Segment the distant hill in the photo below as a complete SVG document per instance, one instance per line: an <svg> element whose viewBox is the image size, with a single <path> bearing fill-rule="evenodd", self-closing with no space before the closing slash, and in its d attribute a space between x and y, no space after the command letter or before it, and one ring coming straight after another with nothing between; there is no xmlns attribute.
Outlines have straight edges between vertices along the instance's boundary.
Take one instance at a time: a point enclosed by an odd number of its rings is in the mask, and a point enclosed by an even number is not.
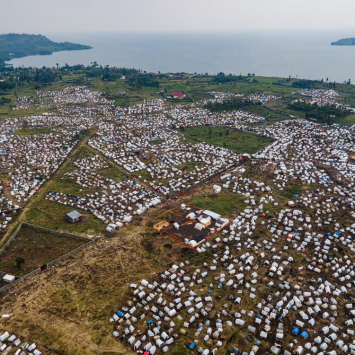
<svg viewBox="0 0 355 355"><path fill-rule="evenodd" d="M331 45L355 45L355 38L343 38L345 39L341 39L335 42L332 42Z"/></svg>
<svg viewBox="0 0 355 355"><path fill-rule="evenodd" d="M18 34L4 34L0 36L0 66L2 61L6 61L10 60L14 58L18 58L27 56L32 55L47 55L57 51L74 50L78 50L91 49L92 47L84 45L79 44L75 44L67 42L61 43L54 42L50 40L44 36L40 35Z"/></svg>

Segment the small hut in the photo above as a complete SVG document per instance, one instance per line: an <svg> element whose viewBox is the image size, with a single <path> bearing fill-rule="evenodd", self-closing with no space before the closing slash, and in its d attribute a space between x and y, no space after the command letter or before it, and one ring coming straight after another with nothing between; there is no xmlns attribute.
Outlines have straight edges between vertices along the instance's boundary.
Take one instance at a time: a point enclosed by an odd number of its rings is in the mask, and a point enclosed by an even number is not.
<svg viewBox="0 0 355 355"><path fill-rule="evenodd" d="M71 223L75 223L81 220L82 220L83 216L80 213L75 210L71 212L69 212L66 216L66 220Z"/></svg>

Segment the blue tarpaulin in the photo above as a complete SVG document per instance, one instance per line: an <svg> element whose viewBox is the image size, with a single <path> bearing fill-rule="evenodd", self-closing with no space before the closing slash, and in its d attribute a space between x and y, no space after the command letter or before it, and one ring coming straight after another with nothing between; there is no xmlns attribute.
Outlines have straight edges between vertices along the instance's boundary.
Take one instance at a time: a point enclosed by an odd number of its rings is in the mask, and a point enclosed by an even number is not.
<svg viewBox="0 0 355 355"><path fill-rule="evenodd" d="M307 332L304 331L299 335L302 336L305 340L308 336Z"/></svg>

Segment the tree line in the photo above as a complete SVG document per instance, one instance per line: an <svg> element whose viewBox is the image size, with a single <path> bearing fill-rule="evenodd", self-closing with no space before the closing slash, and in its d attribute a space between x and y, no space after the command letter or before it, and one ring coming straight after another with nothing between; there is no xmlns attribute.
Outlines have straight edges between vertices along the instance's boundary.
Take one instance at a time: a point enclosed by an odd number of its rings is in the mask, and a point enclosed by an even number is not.
<svg viewBox="0 0 355 355"><path fill-rule="evenodd" d="M216 103L209 102L208 104L204 105L204 107L212 112L213 112L234 111L248 106L254 106L261 105L261 103L260 102L256 103L255 102L250 100L245 100L236 99L232 100L228 100L221 102L223 103L214 102Z"/></svg>
<svg viewBox="0 0 355 355"><path fill-rule="evenodd" d="M315 119L320 122L330 124L335 123L337 118L343 118L349 115L349 111L338 108L334 105L329 105L319 106L316 104L310 104L302 102L296 102L288 105L289 109L304 113L306 118L311 119L311 118Z"/></svg>

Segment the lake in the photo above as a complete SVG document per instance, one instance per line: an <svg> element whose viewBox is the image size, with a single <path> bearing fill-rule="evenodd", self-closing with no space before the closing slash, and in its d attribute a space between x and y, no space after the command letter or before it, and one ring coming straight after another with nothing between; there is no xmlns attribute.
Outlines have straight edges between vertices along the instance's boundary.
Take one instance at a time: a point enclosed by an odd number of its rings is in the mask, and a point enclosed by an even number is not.
<svg viewBox="0 0 355 355"><path fill-rule="evenodd" d="M57 34L45 35L53 41L66 41L93 46L92 50L58 52L48 56L31 56L10 61L15 67L22 66L40 67L44 66L51 67L59 63L62 67L66 62L70 65L79 64L89 65L95 61L99 64L121 67L141 69L146 71L204 73L214 74L220 72L238 74L256 73L254 75L287 77L289 76L308 79L327 79L340 82L350 79L355 83L355 46L330 46L331 42L354 35L344 30L340 31L274 31L226 33L168 33L164 34L114 33L79 34Z"/></svg>

